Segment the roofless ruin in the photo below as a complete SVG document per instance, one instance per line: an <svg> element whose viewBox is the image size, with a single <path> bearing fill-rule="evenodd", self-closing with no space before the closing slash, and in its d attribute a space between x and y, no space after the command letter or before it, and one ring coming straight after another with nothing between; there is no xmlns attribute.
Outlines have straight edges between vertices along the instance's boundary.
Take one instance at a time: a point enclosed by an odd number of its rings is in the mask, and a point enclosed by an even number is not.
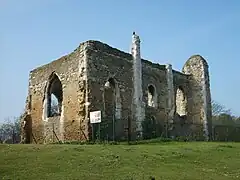
<svg viewBox="0 0 240 180"><path fill-rule="evenodd" d="M164 65L156 64L141 58L140 43L140 37L135 33L132 34L132 45L130 53L123 52L99 41L88 41L81 43L79 47L71 53L47 64L32 70L29 77L29 87L24 118L23 116L22 136L26 143L47 143L55 141L84 141L99 137L103 140L126 140L130 133L132 139L157 137L162 136L174 137L191 135L200 139L209 140L211 133L211 101L209 79L208 65L205 59L199 55L191 56L186 62L181 72L172 69L170 64ZM101 111L101 124L90 124L90 112Z"/></svg>

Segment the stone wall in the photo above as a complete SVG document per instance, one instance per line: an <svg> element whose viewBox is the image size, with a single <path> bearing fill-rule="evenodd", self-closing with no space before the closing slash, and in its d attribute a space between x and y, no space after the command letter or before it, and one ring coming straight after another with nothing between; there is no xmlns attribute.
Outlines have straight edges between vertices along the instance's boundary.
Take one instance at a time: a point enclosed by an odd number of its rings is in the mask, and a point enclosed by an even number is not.
<svg viewBox="0 0 240 180"><path fill-rule="evenodd" d="M133 62L130 54L123 52L97 41L89 41L88 44L87 54L88 60L88 75L89 103L90 101L89 111L101 110L103 113L103 122L108 121L108 137L112 136L113 126L112 128L113 115L116 108L113 107L117 100L111 93L115 91L108 91L104 85L107 83L110 78L113 78L116 84L119 89L121 106L120 110L121 118L115 118L115 123L116 137L121 138L119 139L126 137L126 132L124 132L127 126L127 119L131 113L131 101L133 94ZM169 96L173 96L174 112L173 116L174 120L169 125L169 133L174 136L179 135L190 134L197 128L191 124L196 123L196 119L190 111L193 105L192 96L193 92L191 87L192 83L192 75L183 73L173 70L172 69L173 77L173 94L169 95L168 93L167 78L167 73L166 66L153 63L149 61L142 59L142 78L143 104L145 108L145 119L150 119L154 118L156 121L155 123L165 132L165 126L168 120L168 102ZM153 107L148 104L148 88L151 84L154 88L156 97L156 106ZM182 90L184 97L185 104L183 104L177 96L177 91L179 88ZM132 135L135 136L136 124L133 116L132 118ZM178 114L177 111L177 106L180 106L182 113ZM101 127L101 131L104 131L105 127L103 127L105 123L102 123ZM184 126L180 124L185 124Z"/></svg>
<svg viewBox="0 0 240 180"><path fill-rule="evenodd" d="M175 71L173 71L173 79L174 89L174 93L175 109L176 113L178 113L178 115L182 116L184 115L189 116L188 111L189 106L191 106L191 104L189 100L191 97L191 90L189 87L189 82L188 75ZM187 120L191 121L190 119Z"/></svg>
<svg viewBox="0 0 240 180"><path fill-rule="evenodd" d="M211 133L211 98L209 80L208 66L205 60L200 56L192 56L186 63L183 68L183 72L172 70L171 65L159 65L143 59L141 59L141 63L142 71L138 77L139 72L134 64L134 59L132 55L121 51L106 44L96 41L88 41L81 44L75 51L70 54L48 64L40 67L30 72L29 85L29 92L26 104L26 113L31 122L26 123L32 127L28 127L38 143L50 142L58 140L84 140L91 139L92 131L95 139L100 129L100 135L101 139L110 140L122 140L127 138L127 128L130 128L132 138L136 138L136 132L139 128L135 113L137 109L136 105L143 108L141 120L152 123L154 127L159 129L157 136L163 135L168 132L168 136L178 136L201 131L207 140ZM49 78L54 74L58 77L61 82L63 97L62 106L60 115L52 117L47 117L47 95L50 84ZM102 122L99 126L90 124L89 117L89 112L98 110L102 110ZM133 99L138 94L139 105ZM134 49L139 51L138 53L140 59L140 45ZM138 88L139 84L141 84L142 95ZM193 124L201 124L199 127ZM53 132L53 127L55 132L58 139ZM139 83L134 83L137 79Z"/></svg>
<svg viewBox="0 0 240 180"><path fill-rule="evenodd" d="M115 134L116 138L120 139L126 137L125 129L128 123L127 119L131 114L132 92L133 87L132 80L132 66L131 55L128 54L115 49L107 45L97 41L89 41L88 44L87 54L88 60L88 87L89 89L88 96L90 104L89 107L89 111L101 110L103 119L101 125L101 131L106 133L102 133L103 139L112 139L113 131L113 125L112 122L115 117ZM113 83L113 88L112 90L105 86L110 79L110 84ZM117 107L119 108L118 110L119 114L114 113ZM121 106L116 106L120 103Z"/></svg>
<svg viewBox="0 0 240 180"><path fill-rule="evenodd" d="M202 132L205 138L205 140L209 140L209 138L211 138L212 123L211 118L211 102L210 85L209 78L208 65L205 59L199 55L195 55L191 57L190 57L183 67L183 73L190 75L189 78L189 83L188 89L190 93L189 96L189 101L188 112L194 124L202 124Z"/></svg>
<svg viewBox="0 0 240 180"><path fill-rule="evenodd" d="M157 125L160 129L164 129L164 125L168 119L167 108L168 93L167 84L166 72L165 65L161 65L150 63L149 61L143 60L143 99L145 106L145 119L147 122L149 118L151 118L155 119ZM156 97L156 106L152 106L148 104L148 95L149 91L148 87L152 85L153 86L155 90L154 94Z"/></svg>
<svg viewBox="0 0 240 180"><path fill-rule="evenodd" d="M25 109L31 114L32 123L32 129L33 137L36 139L37 143L51 142L52 140L53 131L52 127L54 127L55 132L59 140L73 140L77 140L82 137L80 129L81 125L84 133L89 132L84 130L87 126L82 122L84 122L80 115L82 110L80 102L83 104L85 102L84 95L84 91L80 92L81 88L78 87L84 82L80 82L79 74L79 65L84 59L84 45L82 45L72 53L50 63L35 69L30 72L29 89L28 100L30 96L32 100L26 102L32 104ZM45 113L46 109L44 102L46 102L46 96L47 86L49 82L49 78L53 72L58 76L62 84L63 96L62 111L61 116L54 117L48 118ZM30 141L33 142L33 139Z"/></svg>
<svg viewBox="0 0 240 180"><path fill-rule="evenodd" d="M119 88L121 105L121 116L119 119L115 119L116 138L126 138L126 129L128 126L127 118L131 115L131 110L133 91L133 62L130 54L120 51L107 45L97 41L88 41L87 58L88 56L88 87L89 91L88 96L88 101L90 102L89 111L102 110L103 123L101 123L101 131L106 131L106 121L108 121L109 128L107 129L109 138L111 138L113 129L111 122L112 122L114 113L113 102L117 100L111 95L104 85L105 85L110 78L113 78ZM160 129L164 130L164 126L168 119L167 102L169 97L168 93L166 71L166 66L153 63L147 60L142 59L142 79L143 103L145 110L145 115L144 119L154 118ZM173 71L174 77L173 87L175 88L181 85L186 90L188 86L188 75L179 72ZM148 105L148 86L153 85L155 89L156 99L156 106L152 107ZM132 137L135 137L136 126L136 122L133 116L131 116L132 123L131 124ZM98 126L96 126L95 131L98 131ZM102 132L102 137L107 135ZM176 99L173 93L173 99Z"/></svg>

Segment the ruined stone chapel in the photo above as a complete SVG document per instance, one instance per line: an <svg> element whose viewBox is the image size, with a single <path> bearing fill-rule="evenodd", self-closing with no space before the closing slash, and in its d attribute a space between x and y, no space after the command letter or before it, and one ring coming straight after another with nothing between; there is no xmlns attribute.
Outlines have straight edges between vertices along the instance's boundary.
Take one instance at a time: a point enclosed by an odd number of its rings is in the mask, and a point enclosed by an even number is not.
<svg viewBox="0 0 240 180"><path fill-rule="evenodd" d="M23 118L24 125L22 131L27 143L47 143L57 139L59 141L82 141L89 140L99 132L102 139L117 140L126 140L130 133L132 139L140 138L144 138L144 134L153 134L157 137L166 135L169 137L186 136L190 134L200 137L207 140L211 137L211 100L208 65L205 59L199 55L193 55L186 62L181 72L172 69L171 64L163 65L157 64L141 58L140 45L140 39L138 35L133 33L132 38L131 53L126 53L101 42L92 40L81 43L78 48L71 53L47 64L37 68L31 71L29 77L29 87L25 110L25 114ZM96 128L90 124L89 115L91 111L101 111L101 122L99 126L95 124Z"/></svg>

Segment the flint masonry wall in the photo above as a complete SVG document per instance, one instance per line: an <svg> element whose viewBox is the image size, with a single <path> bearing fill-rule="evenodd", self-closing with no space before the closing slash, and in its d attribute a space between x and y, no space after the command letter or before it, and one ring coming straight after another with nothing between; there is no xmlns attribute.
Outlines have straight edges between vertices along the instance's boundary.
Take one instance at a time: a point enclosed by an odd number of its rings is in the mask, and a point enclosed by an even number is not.
<svg viewBox="0 0 240 180"><path fill-rule="evenodd" d="M191 95L191 90L189 87L190 83L189 82L189 76L180 72L173 70L173 81L174 93L175 111L180 116L189 115L188 112L189 106L191 106L191 104L189 101L189 99ZM190 117L189 117L190 119L192 118Z"/></svg>
<svg viewBox="0 0 240 180"><path fill-rule="evenodd" d="M178 71L172 70L173 77L172 86L173 88L172 93L168 94L167 70L165 65L161 65L152 63L144 60L143 63L143 88L144 94L145 114L146 118L154 118L156 121L156 127L161 129L162 133L164 133L166 127L165 126L168 122L168 127L169 135L176 136L181 136L186 135L186 131L192 132L189 126L182 127L181 124L191 123L192 116L188 113L189 105L191 108L191 102L187 100L190 99L191 93L189 87L190 84L189 79L189 75L184 74ZM148 106L148 85L153 85L156 89L156 97L157 103L155 107ZM168 103L169 97L173 99L172 105L173 111L173 121L169 121L169 117L172 109L168 109ZM178 98L177 94L177 90L180 88L183 92L183 97ZM180 118L181 115L177 113L177 108L180 108L185 116ZM184 98L186 103L181 102L182 98Z"/></svg>
<svg viewBox="0 0 240 180"><path fill-rule="evenodd" d="M132 58L130 54L123 52L97 41L89 41L87 53L88 61L88 73L89 103L90 101L89 111L101 110L103 113L103 121L106 122L101 124L101 131L109 131L108 132L109 139L112 134L113 107L113 103L116 99L112 94L104 86L107 81L112 77L115 81L119 89L121 106L120 111L121 116L115 119L116 138L122 138L126 137L125 129L127 126L127 119L131 111L131 101L133 93L133 85L132 80L133 76L132 65L133 67ZM143 102L145 109L145 118L155 118L158 128L160 125L163 130L164 129L164 125L168 120L167 103L169 96L167 86L167 75L166 66L153 63L142 59L142 76L143 98ZM190 124L193 118L188 111L191 106L191 96L190 79L189 81L190 76L177 71L173 70L173 83L174 91L173 89L174 111L176 112L177 105L182 106L181 101L178 105L177 90L180 87L184 94L184 97L186 101L186 107L184 109L186 117L180 119L178 114L174 112L174 121L172 125L175 128L169 129L172 135L185 135L186 130L191 131L190 127L180 127L180 121ZM148 85L154 85L156 92L156 106L152 107L148 105ZM132 119L132 132L135 132L136 123L134 119ZM106 130L106 123L108 120L108 129ZM94 128L98 130L98 127Z"/></svg>
<svg viewBox="0 0 240 180"><path fill-rule="evenodd" d="M144 60L142 61L143 69L143 99L145 106L145 119L153 118L156 122L157 123L157 127L159 127L163 129L166 122L168 118L167 109L168 92L167 87L167 82L165 65L161 65L152 63L149 61ZM156 106L153 107L148 105L148 87L152 85L155 89L155 100Z"/></svg>
<svg viewBox="0 0 240 180"><path fill-rule="evenodd" d="M132 59L131 55L118 50L100 42L96 41L89 41L88 44L87 57L88 55L88 73L89 95L88 95L90 104L89 111L102 110L103 123L101 123L102 138L107 139L107 138L112 139L113 126L112 122L115 117L115 135L117 139L120 139L126 137L126 129L125 129L128 125L128 118L131 114L131 105L133 84L132 83ZM104 86L109 80L109 79L114 81L115 85L112 85L112 88L108 88ZM117 115L116 112L114 118L114 111L119 112ZM132 128L134 129L134 123Z"/></svg>
<svg viewBox="0 0 240 180"><path fill-rule="evenodd" d="M101 139L126 139L127 135L128 119L131 119L131 126L132 137L134 138L136 134L136 121L132 115L133 91L133 59L131 54L123 52L98 41L88 41L83 43L72 53L48 64L38 68L30 72L29 85L29 94L27 100L26 107L27 117L31 117L31 130L38 143L51 142L54 137L52 130L54 125L54 130L59 140L85 140L90 139L92 130L89 121L89 111L102 110ZM174 136L178 135L186 135L186 132L197 132L201 131L207 137L211 132L211 100L208 69L206 61L200 56L192 56L186 63L183 68L183 73L173 70L168 66L156 64L150 62L142 59L142 87L143 97L141 101L144 112L143 119L153 118L157 126L164 131L166 123L170 135ZM46 114L46 91L49 82L49 78L53 72L58 76L62 84L63 98L61 116L47 118ZM149 89L154 89L154 95L149 103ZM195 124L203 125L203 129L196 128ZM96 135L98 127L94 128ZM115 131L115 137L113 137L113 128ZM115 126L113 127L113 121L115 121ZM178 88L182 93L179 94ZM183 126L180 124L189 124Z"/></svg>
<svg viewBox="0 0 240 180"><path fill-rule="evenodd" d="M203 124L202 131L203 135L207 141L210 137L211 138L212 123L211 116L212 118L211 109L211 100L210 85L209 74L208 65L206 61L202 56L198 55L194 55L189 58L185 64L182 71L186 74L190 74L189 79L190 84L189 89L190 94L189 103L190 104L188 112L189 112L189 116L192 117L192 122L194 123L198 123Z"/></svg>
<svg viewBox="0 0 240 180"><path fill-rule="evenodd" d="M111 78L113 78L120 90L121 114L120 118L115 119L116 138L120 139L122 138L126 138L126 133L125 131L128 126L127 118L131 115L131 107L133 92L133 85L132 81L133 75L133 63L131 54L123 52L97 41L89 41L88 44L87 54L88 60L88 84L89 92L88 99L90 103L89 107L89 111L101 110L103 113L103 122L101 125L101 131L108 131L108 137L112 136L113 102L117 100L114 98L108 98L113 95L104 86L107 81ZM146 118L155 118L157 125L164 129L164 125L168 119L167 108L168 93L167 86L166 69L165 65L161 65L153 63L147 60L142 60L142 73L143 103L145 110L145 114ZM187 90L188 82L187 75L174 71L174 87L182 86ZM156 92L156 106L154 107L148 106L148 85L154 85ZM135 118L132 118L132 135L135 136L136 126ZM108 125L108 129L106 129L106 122ZM95 130L97 131L98 127L96 125ZM104 136L103 132L102 136Z"/></svg>
<svg viewBox="0 0 240 180"><path fill-rule="evenodd" d="M29 94L31 106L30 112L32 121L32 132L37 142L37 143L52 142L54 137L52 130L54 124L54 130L59 140L78 140L80 135L81 135L80 126L82 126L83 132L88 133L87 128L87 126L82 118L85 116L80 113L84 108L84 106L80 106L85 102L84 92L85 88L81 91L80 86L84 84L80 81L79 74L79 67L80 63L84 61L84 44L72 53L57 60L45 65L35 69L30 72L29 87ZM54 71L62 83L63 96L62 109L61 116L51 117L46 117L45 110L46 112L46 107L43 102L46 101L46 95L47 85L49 81L49 77ZM33 142L33 139L30 140Z"/></svg>

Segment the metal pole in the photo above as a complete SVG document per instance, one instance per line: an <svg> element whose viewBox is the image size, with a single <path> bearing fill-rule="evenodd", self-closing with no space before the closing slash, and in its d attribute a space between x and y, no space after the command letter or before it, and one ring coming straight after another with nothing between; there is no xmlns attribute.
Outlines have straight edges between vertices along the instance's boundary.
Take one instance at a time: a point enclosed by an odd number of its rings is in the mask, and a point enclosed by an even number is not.
<svg viewBox="0 0 240 180"><path fill-rule="evenodd" d="M131 138L131 120L129 115L128 118L128 129L127 127L128 135L128 144L130 144Z"/></svg>
<svg viewBox="0 0 240 180"><path fill-rule="evenodd" d="M92 123L92 141L94 141L94 123Z"/></svg>
<svg viewBox="0 0 240 180"><path fill-rule="evenodd" d="M166 133L165 135L167 139L168 137L168 120L165 125L166 127L165 132L166 130L165 134Z"/></svg>
<svg viewBox="0 0 240 180"><path fill-rule="evenodd" d="M14 131L14 129L12 129L12 143L15 144Z"/></svg>
<svg viewBox="0 0 240 180"><path fill-rule="evenodd" d="M98 129L99 133L98 131L99 136L98 137L100 142L100 140L101 134L100 136L101 131L100 128L101 130L101 125L100 124L102 123L99 123Z"/></svg>
<svg viewBox="0 0 240 180"><path fill-rule="evenodd" d="M116 103L116 83L114 89L114 94L113 107L113 141L115 141L115 115L116 111L115 113L116 109L115 107Z"/></svg>
<svg viewBox="0 0 240 180"><path fill-rule="evenodd" d="M52 123L52 142L54 142L54 123Z"/></svg>
<svg viewBox="0 0 240 180"><path fill-rule="evenodd" d="M165 135L167 139L168 137L168 133L169 125L168 127L169 123L169 120L171 120L169 117L170 112L170 108L168 108L168 114L167 112L168 116L165 126L165 132L166 130Z"/></svg>
<svg viewBox="0 0 240 180"><path fill-rule="evenodd" d="M115 108L113 104L113 141L115 141Z"/></svg>

